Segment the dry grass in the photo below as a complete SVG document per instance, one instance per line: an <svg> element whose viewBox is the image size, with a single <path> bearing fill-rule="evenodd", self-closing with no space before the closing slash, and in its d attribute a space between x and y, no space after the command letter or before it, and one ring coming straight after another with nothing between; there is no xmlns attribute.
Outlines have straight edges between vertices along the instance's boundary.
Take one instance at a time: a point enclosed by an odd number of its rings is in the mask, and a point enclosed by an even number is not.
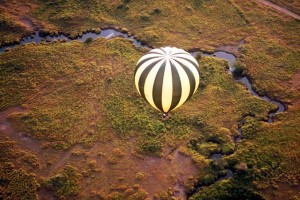
<svg viewBox="0 0 300 200"><path fill-rule="evenodd" d="M272 2L294 12L298 14L300 14L300 2L296 0L284 1L286 0L269 0Z"/></svg>

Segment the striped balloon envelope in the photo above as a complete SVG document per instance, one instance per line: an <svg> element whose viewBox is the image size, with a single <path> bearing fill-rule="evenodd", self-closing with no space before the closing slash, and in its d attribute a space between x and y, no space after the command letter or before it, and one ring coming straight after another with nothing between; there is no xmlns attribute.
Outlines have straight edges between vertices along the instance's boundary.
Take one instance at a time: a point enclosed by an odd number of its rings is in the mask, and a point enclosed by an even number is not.
<svg viewBox="0 0 300 200"><path fill-rule="evenodd" d="M135 71L135 84L138 92L148 103L156 109L166 114L182 105L184 103L195 93L199 85L200 73L198 64L195 58L190 54L184 50L173 47L164 47L162 48L153 49L139 59Z"/></svg>

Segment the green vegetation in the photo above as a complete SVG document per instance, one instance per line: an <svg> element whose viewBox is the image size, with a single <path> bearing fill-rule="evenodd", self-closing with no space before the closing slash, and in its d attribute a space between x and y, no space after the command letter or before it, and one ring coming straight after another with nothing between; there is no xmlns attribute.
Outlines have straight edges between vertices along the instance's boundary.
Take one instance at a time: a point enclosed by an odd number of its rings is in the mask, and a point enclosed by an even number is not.
<svg viewBox="0 0 300 200"><path fill-rule="evenodd" d="M209 156L214 153L218 153L220 152L220 148L218 144L210 142L206 143L201 143L198 148L201 154L206 155L204 156Z"/></svg>
<svg viewBox="0 0 300 200"><path fill-rule="evenodd" d="M130 200L141 200L146 199L148 195L146 191L138 188L139 189L132 190L134 189L126 189L123 193L121 192L113 192L106 197L106 199L111 200L127 199Z"/></svg>
<svg viewBox="0 0 300 200"><path fill-rule="evenodd" d="M0 13L0 30L1 34L0 39L0 44L3 43L9 44L10 42L14 42L19 40L20 37L29 33L29 32L19 25L15 23L14 19L4 14Z"/></svg>
<svg viewBox="0 0 300 200"><path fill-rule="evenodd" d="M289 112L281 116L284 120L273 125L269 125L264 123L258 123L251 119L248 120L243 128L246 134L245 136L247 139L241 143L241 147L238 148L236 153L229 158L230 159L236 160L240 163L246 163L248 167L246 175L238 175L237 179L239 183L244 184L246 179L252 182L255 189L268 191L279 187L277 186L283 183L289 185L291 194L293 194L292 188L298 185L299 175L298 177L299 171L298 164L295 158L299 157L300 148L295 144L299 143L300 133L298 126L300 113L298 108ZM277 190L272 190L271 195L277 196L282 195L283 191ZM289 146L289 149L282 151Z"/></svg>
<svg viewBox="0 0 300 200"><path fill-rule="evenodd" d="M243 116L250 114L259 118L265 118L270 110L274 109L274 106L251 96L225 71L226 62L210 58L204 58L199 62L203 73L203 79L206 85L204 89L200 90L190 102L177 111L184 116L175 114L168 122L162 122L157 112L150 108L144 100L137 95L132 81L133 71L138 54L125 39L116 39L110 40L98 39L87 47L77 42L67 43L54 43L50 45L29 45L16 49L16 51L3 54L2 80L5 85L0 92L15 91L15 95L5 95L1 105L2 109L16 104L26 104L31 107L30 111L13 116L15 120L21 122L23 129L28 131L37 138L50 140L54 148L61 149L68 148L71 144L82 143L88 145L97 140L104 140L112 137L108 131L111 126L119 137L126 137L134 135L138 132L143 133L139 138L138 143L140 152L148 154L157 155L161 153L165 138L164 133L173 137L186 139L196 132L195 119L202 119L208 125L213 127L217 124L216 130L220 129L216 134L224 138L217 142L221 144L231 141L230 134L234 129L236 122L240 121ZM42 59L36 63L31 63L31 55L35 56L37 52ZM88 48L84 54L78 55L74 52L79 48ZM23 70L15 70L15 66L22 60ZM84 60L96 59L86 67ZM18 51L18 58L14 60L9 59ZM228 95L227 99L222 99L222 93ZM231 104L233 106L227 106L221 110L221 106ZM231 112L236 108L240 108L236 113ZM68 52L68 56L58 52ZM221 120L228 116L228 121ZM50 58L56 56L55 62ZM25 84L15 84L23 81ZM226 129L221 127L229 127L230 130ZM107 80L112 80L108 85ZM98 113L107 113L102 115ZM194 112L198 110L202 112Z"/></svg>
<svg viewBox="0 0 300 200"><path fill-rule="evenodd" d="M104 141L110 138L109 127L102 120L106 120L105 114L101 115L97 113L105 113L104 101L109 97L107 93L109 89L105 81L112 76L112 66L120 68L113 73L125 70L121 63L117 65L111 63L119 59L122 62L132 63L131 59L125 59L118 49L114 51L114 47L108 42L104 44L104 40L98 40L88 46L92 51L83 50L87 55L77 54L78 48L87 48L80 43L76 42L65 44L54 43L50 45L27 45L19 49L19 61L16 62L11 59L15 55L9 53L1 55L1 75L1 80L6 86L1 88L1 109L15 105L22 104L27 104L32 108L29 112L25 112L15 116L15 120L19 121L24 125L23 129L28 131L38 138L48 139L56 149L68 148L71 144L80 143L89 144L98 139ZM113 42L117 43L116 48L132 48L130 43L120 39ZM16 63L22 63L23 70L15 70ZM39 54L40 61L32 63L32 59ZM108 54L115 59L114 61L105 59ZM109 46L107 50L103 51L105 44ZM85 60L94 59L86 65ZM130 53L135 49L131 49L127 52ZM26 48L26 53L21 49ZM98 45L104 45L102 49ZM68 56L64 54L69 51ZM61 55L59 59L57 53ZM17 74L18 79L15 78Z"/></svg>
<svg viewBox="0 0 300 200"><path fill-rule="evenodd" d="M1 80L3 84L2 93L6 94L8 90L15 91L16 95L3 95L1 109L20 104L27 108L26 111L10 116L10 120L17 124L19 129L26 131L36 138L47 141L50 147L57 149L67 149L76 144L81 144L88 148L98 141L106 142L116 136L123 141L127 148L132 146L134 151L143 155L154 155L159 156L163 154L165 144L186 146L187 142L190 149L185 153L195 160L200 168L206 168L208 161L204 158L215 152L221 152L225 154L231 154L234 147L231 137L236 131L236 124L246 115L250 114L258 120L266 117L268 112L275 106L255 97L250 94L226 72L227 64L224 60L212 58L203 58L199 60L202 76L203 86L190 101L174 112L169 120L161 121L161 115L143 100L137 93L132 79L136 61L143 51L134 48L130 42L124 39L117 38L112 40L98 39L88 45L79 42L61 43L53 43L45 45L26 45L0 55L2 63ZM114 150L112 155L104 156L108 165L113 168L124 165L124 163L131 164L127 161L127 154L122 155ZM96 163L89 163L82 170L83 175L88 179L99 177L103 171L105 178L109 173L98 167ZM210 179L210 170L202 176L208 175L204 182L208 184L225 171L223 166ZM62 192L54 189L59 196L65 196ZM37 55L41 58L33 63L32 61ZM16 70L15 66L20 66L22 62L22 68ZM136 138L134 143L129 142L131 138ZM56 175L48 181L56 180ZM78 151L74 151L71 155L76 155ZM79 165L74 161L73 166ZM75 161L79 156L74 156ZM226 100L222 97L226 95ZM25 84L16 84L22 82Z"/></svg>
<svg viewBox="0 0 300 200"><path fill-rule="evenodd" d="M288 120L276 124L272 126L262 123L255 123L255 120L249 118L243 128L245 140L238 146L237 152L225 159L231 169L237 172L231 180L224 180L220 182L204 188L203 190L193 197L193 199L267 199L278 197L283 197L288 193L296 198L297 193L294 189L298 184L298 179L299 169L296 162L291 161L299 156L299 147L296 145L299 141L299 131L296 127L299 122L299 110L291 111L290 115L285 114L281 116ZM204 178L204 184L210 181L213 175L206 175ZM279 187L283 185L289 185L289 189L283 192ZM261 196L253 191L262 191L263 196ZM288 146L292 148L287 151L281 151ZM285 133L291 133L287 136ZM255 126L255 131L252 127Z"/></svg>
<svg viewBox="0 0 300 200"><path fill-rule="evenodd" d="M37 169L38 169L39 165L37 157L35 155L28 151L23 151L16 148L16 145L14 141L8 140L4 139L6 140L1 140L0 145L0 157L1 155L0 161L4 163L12 163L17 166L22 165L23 165L23 168L27 171L31 171Z"/></svg>
<svg viewBox="0 0 300 200"><path fill-rule="evenodd" d="M72 196L77 195L78 195L79 191L79 182L80 174L78 173L78 169L72 166L68 165L66 165L63 170L62 170L56 175L52 177L45 181L44 186L45 184L45 187L55 192L56 196L60 198L61 199L66 199Z"/></svg>
<svg viewBox="0 0 300 200"><path fill-rule="evenodd" d="M248 27L244 21L229 2L220 0L204 0L198 1L182 0L175 2L170 0L162 2L160 1L151 1L147 2L139 1L131 1L127 2L121 1L116 1L112 2L107 0L101 2L92 0L84 3L76 0L51 2L42 0L35 1L31 0L25 3L33 5L29 13L43 29L45 32L62 31L68 33L73 37L82 34L83 31L99 27L109 26L126 27L130 32L134 33L140 40L155 46L159 46L170 45L184 48L201 47L204 49L210 49L218 45L231 44L237 43L241 37L246 37ZM4 36L5 40L9 37Z"/></svg>
<svg viewBox="0 0 300 200"><path fill-rule="evenodd" d="M86 39L85 42L87 44L89 44L93 42L93 38L91 37L90 37Z"/></svg>
<svg viewBox="0 0 300 200"><path fill-rule="evenodd" d="M234 66L234 69L233 74L236 76L240 77L245 75L245 65L243 64L239 61L237 61Z"/></svg>
<svg viewBox="0 0 300 200"><path fill-rule="evenodd" d="M25 170L19 169L13 169L13 165L10 163L1 163L0 168L0 197L4 199L18 199L22 200L29 199L37 199L36 190L38 185L33 174L29 174L24 171Z"/></svg>
<svg viewBox="0 0 300 200"><path fill-rule="evenodd" d="M193 200L211 200L232 199L237 200L240 199L247 199L264 200L264 198L258 194L250 190L246 187L241 186L234 182L230 180L227 180L216 183L212 186L204 188L200 193L196 195L191 198Z"/></svg>
<svg viewBox="0 0 300 200"><path fill-rule="evenodd" d="M32 161L29 156L34 156L30 154L16 149L14 142L5 140L2 139L0 143L0 199L18 199L22 200L29 199L37 199L36 191L38 186L35 175L24 170L25 169L29 171L34 163L36 164L36 160ZM21 168L16 168L20 165L24 165L24 169Z"/></svg>
<svg viewBox="0 0 300 200"><path fill-rule="evenodd" d="M254 84L254 88L261 94L267 94L272 97L287 102L291 102L297 100L299 97L299 87L291 86L292 83L300 80L294 78L297 73L299 73L299 60L300 52L298 47L300 39L298 32L300 25L299 21L283 15L279 15L271 10L265 10L263 6L254 1L253 2L241 3L238 1L233 1L235 5L239 7L248 17L249 20L254 24L256 34L247 38L246 43L242 48L241 55L239 59L243 65L247 74L251 79Z"/></svg>

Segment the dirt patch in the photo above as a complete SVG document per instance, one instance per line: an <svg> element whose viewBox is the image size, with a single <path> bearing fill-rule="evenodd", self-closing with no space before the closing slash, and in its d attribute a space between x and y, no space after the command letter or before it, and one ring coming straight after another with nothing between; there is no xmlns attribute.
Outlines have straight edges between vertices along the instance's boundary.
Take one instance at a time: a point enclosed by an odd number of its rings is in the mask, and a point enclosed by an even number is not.
<svg viewBox="0 0 300 200"><path fill-rule="evenodd" d="M76 167L85 171L85 167L92 161L96 163L96 173L83 179L84 187L81 192L80 197L85 198L94 191L100 192L104 194L109 194L113 185L117 187L121 185L133 186L134 184L138 184L147 192L149 197L152 199L155 194L166 192L171 189L174 193L173 196L183 199L186 199L184 184L190 177L196 177L198 170L191 158L185 156L179 153L177 149L169 155L171 148L167 147L165 152L166 158L162 157L152 157L148 156L140 157L135 155L130 147L132 144L121 145L122 141L116 138L113 141L105 143L97 143L90 149L85 151L85 156L76 158L72 155L69 161L70 163L75 165ZM78 152L83 151L83 149L73 149Z"/></svg>
<svg viewBox="0 0 300 200"><path fill-rule="evenodd" d="M297 74L296 72L295 74L290 82L291 83L293 88L295 88L295 89L300 91L300 70Z"/></svg>
<svg viewBox="0 0 300 200"><path fill-rule="evenodd" d="M163 158L147 157L141 161L136 159L132 157L133 162L136 163L138 171L144 172L147 177L143 183L141 184L146 191L148 192L150 197L159 192L160 191L167 191L170 187L176 192L174 196L180 197L186 199L184 187L184 182L188 180L188 178L196 175L198 171L193 162L190 158L183 155L179 153L177 149L165 159Z"/></svg>
<svg viewBox="0 0 300 200"><path fill-rule="evenodd" d="M20 107L16 106L17 107L12 107L0 113L0 132L2 136L5 136L15 141L16 141L17 145L24 149L25 149L38 153L41 151L40 145L41 145L39 141L36 140L31 138L24 132L16 130L12 125L8 118L10 115L26 111Z"/></svg>
<svg viewBox="0 0 300 200"><path fill-rule="evenodd" d="M72 152L77 146L73 146L75 147L71 148L71 150L66 151L68 152L62 153L62 157L60 157L57 161L52 167L52 168L49 173L49 176L51 176L55 174L53 173L59 171L57 170L63 168L68 160L69 160Z"/></svg>
<svg viewBox="0 0 300 200"><path fill-rule="evenodd" d="M20 21L23 26L27 28L25 29L32 30L36 30L37 28L36 26L35 28L33 21L27 17L23 17L19 19L21 20Z"/></svg>
<svg viewBox="0 0 300 200"><path fill-rule="evenodd" d="M37 192L38 194L38 199L41 200L56 200L59 198L55 197L55 195L54 194L43 187L40 187Z"/></svg>
<svg viewBox="0 0 300 200"><path fill-rule="evenodd" d="M32 13L37 7L38 6L32 3L22 2L15 1L17 2L4 2L0 7L3 10L5 14L6 15L13 19L14 19L15 23L23 27L27 30L30 31L37 30L40 25L36 22L38 21L29 14Z"/></svg>
<svg viewBox="0 0 300 200"><path fill-rule="evenodd" d="M27 110L17 106L6 109L0 113L0 136L1 136L0 140L5 137L6 137L15 142L17 148L23 150L27 151L36 156L37 156L40 168L36 169L35 173L40 176L47 177L51 175L59 169L63 167L66 161L70 156L72 149L68 151L60 151L52 149L47 147L47 141L42 140L38 140L31 137L27 132L16 130L9 118L11 115L19 113L26 112Z"/></svg>
<svg viewBox="0 0 300 200"><path fill-rule="evenodd" d="M236 45L227 45L221 46L217 48L217 51L222 51L233 54L237 57L239 56L242 45L246 44L245 43L245 39L243 39Z"/></svg>
<svg viewBox="0 0 300 200"><path fill-rule="evenodd" d="M31 8L31 6L27 5L22 5L18 6L17 10L21 12L22 13L26 13L30 12Z"/></svg>
<svg viewBox="0 0 300 200"><path fill-rule="evenodd" d="M0 130L1 136L7 137L16 142L17 148L28 151L36 156L38 160L39 166L34 172L41 178L48 178L53 176L67 164L77 167L84 177L82 180L83 184L79 195L83 198L87 198L95 191L100 191L107 195L110 193L112 185L119 187L126 184L129 188L135 184L139 184L148 194L150 198L163 192L172 191L174 197L181 199L186 199L184 184L189 178L194 177L198 174L198 169L193 162L191 158L179 153L177 148L165 147L165 156L159 157L146 156L142 157L135 155L133 147L135 141L123 141L117 138L105 143L96 142L92 148L88 149L80 145L76 145L67 151L61 149L60 151L45 147L47 142L34 139L24 132L21 132L15 129L8 117L14 114L28 111L20 107L12 107L4 111L0 112ZM53 195L43 188L38 193L41 199L54 199ZM95 163L95 169L91 169L91 163ZM120 183L120 177L123 177L124 181Z"/></svg>

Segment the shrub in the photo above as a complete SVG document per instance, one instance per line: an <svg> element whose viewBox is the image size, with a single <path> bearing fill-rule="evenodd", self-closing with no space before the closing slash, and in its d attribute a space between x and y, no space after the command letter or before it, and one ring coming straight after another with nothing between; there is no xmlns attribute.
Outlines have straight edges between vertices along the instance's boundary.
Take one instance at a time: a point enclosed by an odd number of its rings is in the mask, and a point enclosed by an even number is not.
<svg viewBox="0 0 300 200"><path fill-rule="evenodd" d="M234 145L229 143L226 143L222 145L222 151L221 149L222 153L223 154L228 155L233 153L234 151Z"/></svg>
<svg viewBox="0 0 300 200"><path fill-rule="evenodd" d="M135 177L135 179L141 181L145 179L145 174L141 172L138 172Z"/></svg>
<svg viewBox="0 0 300 200"><path fill-rule="evenodd" d="M201 129L202 127L203 129L206 125L206 121L202 118L201 117L197 118L196 122L196 126Z"/></svg>
<svg viewBox="0 0 300 200"><path fill-rule="evenodd" d="M129 8L130 7L123 5L125 4L119 4L116 8L116 9L121 10L128 10Z"/></svg>
<svg viewBox="0 0 300 200"><path fill-rule="evenodd" d="M201 153L206 156L210 156L210 154L220 152L220 148L218 144L209 142L207 143L203 143L199 145L198 143L198 148L200 152Z"/></svg>
<svg viewBox="0 0 300 200"><path fill-rule="evenodd" d="M199 8L203 5L202 4L208 1L211 1L209 0L193 0L193 6L197 8Z"/></svg>
<svg viewBox="0 0 300 200"><path fill-rule="evenodd" d="M142 21L149 21L150 20L150 16L147 14L143 15L141 15L140 18Z"/></svg>
<svg viewBox="0 0 300 200"><path fill-rule="evenodd" d="M4 142L0 142L0 161L1 163L9 160L9 158L15 158L16 153L13 149L13 148L15 144L15 142L7 141L2 141Z"/></svg>
<svg viewBox="0 0 300 200"><path fill-rule="evenodd" d="M161 10L157 8L155 9L149 14L154 15L156 14L156 15L161 13Z"/></svg>
<svg viewBox="0 0 300 200"><path fill-rule="evenodd" d="M144 140L140 142L139 146L141 153L147 154L150 155L158 155L160 154L162 150L162 146L163 146L161 142L159 141L154 140L156 139L149 139L151 140L147 139L149 140Z"/></svg>
<svg viewBox="0 0 300 200"><path fill-rule="evenodd" d="M264 198L258 194L247 188L242 185L232 182L234 181L225 180L218 182L208 187L203 187L203 189L199 193L195 195L190 198L191 200L202 199L209 199L213 200L220 199L249 199L262 200L266 199Z"/></svg>
<svg viewBox="0 0 300 200"><path fill-rule="evenodd" d="M226 176L228 172L226 171L228 170L222 170L218 172L218 177L222 177Z"/></svg>
<svg viewBox="0 0 300 200"><path fill-rule="evenodd" d="M93 38L92 37L88 37L85 41L86 44L91 44L93 42Z"/></svg>
<svg viewBox="0 0 300 200"><path fill-rule="evenodd" d="M116 157L121 158L125 156L124 152L122 152L124 151L118 148L115 148L112 152L112 154Z"/></svg>
<svg viewBox="0 0 300 200"><path fill-rule="evenodd" d="M205 185L212 185L210 184L214 183L215 179L216 181L216 176L209 174L205 176L204 176L202 180L202 183Z"/></svg>
<svg viewBox="0 0 300 200"><path fill-rule="evenodd" d="M95 170L97 165L97 161L96 160L92 160L88 162L88 165L91 170Z"/></svg>
<svg viewBox="0 0 300 200"><path fill-rule="evenodd" d="M148 195L148 194L145 190L141 189L139 189L139 190L134 193L135 194L130 195L127 199L134 200L142 200L147 199Z"/></svg>
<svg viewBox="0 0 300 200"><path fill-rule="evenodd" d="M17 71L20 71L24 69L24 67L20 65L16 65L15 67L14 65L14 69Z"/></svg>
<svg viewBox="0 0 300 200"><path fill-rule="evenodd" d="M243 138L249 139L256 135L256 134L258 131L260 126L260 122L258 122L255 118L251 117L247 117L244 125L242 126Z"/></svg>
<svg viewBox="0 0 300 200"><path fill-rule="evenodd" d="M243 64L239 61L238 61L234 64L234 68L233 73L235 76L243 76L244 74L245 69L245 65Z"/></svg>
<svg viewBox="0 0 300 200"><path fill-rule="evenodd" d="M71 196L77 195L79 190L79 181L80 175L78 172L77 168L74 167L70 165L66 165L63 170L62 170L56 175L46 180L44 184L46 188L47 188L54 191L56 195L60 198L67 198Z"/></svg>
<svg viewBox="0 0 300 200"><path fill-rule="evenodd" d="M38 186L38 185L35 179L35 176L31 174L27 174L24 170L20 169L16 170L12 169L13 165L10 163L1 163L0 168L0 199L21 199L19 200L26 199L37 199L36 190Z"/></svg>
<svg viewBox="0 0 300 200"><path fill-rule="evenodd" d="M112 200L118 200L125 199L125 195L119 192L114 192L110 193L108 196L107 195L105 199Z"/></svg>

